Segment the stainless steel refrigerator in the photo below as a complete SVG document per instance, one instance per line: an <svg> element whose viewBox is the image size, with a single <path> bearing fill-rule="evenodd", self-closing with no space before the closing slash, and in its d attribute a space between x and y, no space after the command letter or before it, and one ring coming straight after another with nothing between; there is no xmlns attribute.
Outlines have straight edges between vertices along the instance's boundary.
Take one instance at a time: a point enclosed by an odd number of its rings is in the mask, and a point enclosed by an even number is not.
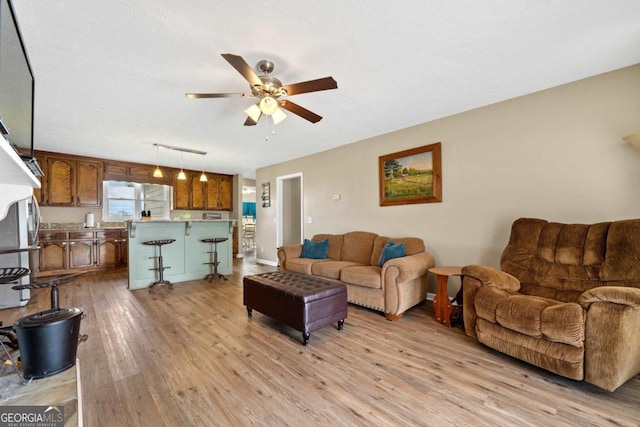
<svg viewBox="0 0 640 427"><path fill-rule="evenodd" d="M10 206L7 215L0 222L0 268L20 267L33 269L33 265L30 266L30 253L34 252L33 247L37 245L37 240L39 224L39 209L34 197L18 201ZM11 288L17 284L25 285L30 283L30 276L26 275L15 282L6 284L0 284L0 309L22 306L26 305L30 298L30 293L29 289L15 290Z"/></svg>

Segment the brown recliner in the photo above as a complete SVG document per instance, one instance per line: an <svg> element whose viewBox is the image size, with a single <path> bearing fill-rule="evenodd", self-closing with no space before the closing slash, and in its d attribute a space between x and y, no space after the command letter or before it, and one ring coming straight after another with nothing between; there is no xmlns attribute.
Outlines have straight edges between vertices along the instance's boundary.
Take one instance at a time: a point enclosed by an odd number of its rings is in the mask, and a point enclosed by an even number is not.
<svg viewBox="0 0 640 427"><path fill-rule="evenodd" d="M590 383L607 390L612 391L640 372L640 219L609 222L590 225L553 223L538 219L517 219L512 226L510 240L501 257L501 270L472 264L463 268L464 322L467 335L475 337L482 343L494 349L565 377Z"/></svg>

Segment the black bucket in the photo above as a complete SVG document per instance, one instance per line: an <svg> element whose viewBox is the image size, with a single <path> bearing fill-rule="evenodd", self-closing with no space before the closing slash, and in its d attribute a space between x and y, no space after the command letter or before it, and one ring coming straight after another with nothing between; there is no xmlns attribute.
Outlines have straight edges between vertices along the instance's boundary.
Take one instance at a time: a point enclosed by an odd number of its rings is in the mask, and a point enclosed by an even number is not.
<svg viewBox="0 0 640 427"><path fill-rule="evenodd" d="M80 324L83 312L80 308L60 308L45 311L24 317L14 323L13 328L17 333L24 378L41 378L53 375L72 367L75 363L78 343Z"/></svg>

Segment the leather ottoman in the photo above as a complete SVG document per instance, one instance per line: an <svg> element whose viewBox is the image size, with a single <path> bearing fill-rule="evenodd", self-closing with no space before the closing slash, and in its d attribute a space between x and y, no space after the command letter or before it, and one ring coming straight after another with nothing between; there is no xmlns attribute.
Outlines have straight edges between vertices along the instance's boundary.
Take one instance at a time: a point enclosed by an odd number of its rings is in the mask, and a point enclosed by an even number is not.
<svg viewBox="0 0 640 427"><path fill-rule="evenodd" d="M310 333L334 322L338 323L338 330L342 330L347 313L347 292L344 284L313 276L287 271L277 271L249 276L244 276L243 281L243 300L250 317L254 309L303 333L303 344L308 345Z"/></svg>

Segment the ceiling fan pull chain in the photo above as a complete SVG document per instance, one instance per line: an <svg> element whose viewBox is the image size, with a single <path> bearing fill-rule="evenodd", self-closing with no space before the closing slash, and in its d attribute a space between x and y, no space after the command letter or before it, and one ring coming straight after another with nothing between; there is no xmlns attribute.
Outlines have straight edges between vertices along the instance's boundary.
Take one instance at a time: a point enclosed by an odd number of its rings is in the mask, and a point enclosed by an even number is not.
<svg viewBox="0 0 640 427"><path fill-rule="evenodd" d="M268 142L269 140L269 130L268 126L269 120L269 116L267 115L265 115L265 131L266 129L265 138L265 142Z"/></svg>

